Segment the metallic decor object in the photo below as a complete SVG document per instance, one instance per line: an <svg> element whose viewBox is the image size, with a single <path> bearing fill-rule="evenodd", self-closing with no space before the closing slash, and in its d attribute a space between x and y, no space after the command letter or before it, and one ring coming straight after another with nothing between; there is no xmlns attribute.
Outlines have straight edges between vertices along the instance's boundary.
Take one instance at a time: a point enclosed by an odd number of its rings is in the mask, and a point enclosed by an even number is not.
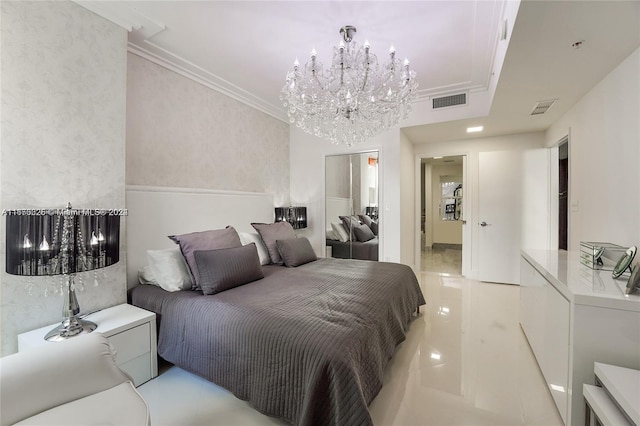
<svg viewBox="0 0 640 426"><path fill-rule="evenodd" d="M630 266L634 258L637 251L637 246L631 246L619 260L613 270L612 274L613 278L617 278L621 276L628 268L631 272L631 268Z"/></svg>
<svg viewBox="0 0 640 426"><path fill-rule="evenodd" d="M620 256L626 252L627 248L619 245L607 242L596 242L580 241L580 263L592 269L599 270L606 270L610 271L614 269L616 263Z"/></svg>
<svg viewBox="0 0 640 426"><path fill-rule="evenodd" d="M361 48L352 40L357 28L348 25L339 29L343 39L334 50L330 68L325 70L318 58L316 51L312 50L309 61L302 67L296 58L292 70L287 73L285 85L281 91L280 98L287 110L290 122L310 134L331 140L333 143L351 146L397 125L400 119L406 119L411 109L411 102L415 98L418 86L415 72L410 70L407 58L402 62L396 58L396 51L392 45L389 51L387 64L379 65L377 56L372 51L367 40Z"/></svg>
<svg viewBox="0 0 640 426"><path fill-rule="evenodd" d="M275 207L275 222L287 222L291 224L294 229L301 229L307 227L307 218L306 207L288 207Z"/></svg>
<svg viewBox="0 0 640 426"><path fill-rule="evenodd" d="M636 264L633 268L632 272L626 285L625 294L628 295L640 288L640 263L636 263Z"/></svg>
<svg viewBox="0 0 640 426"><path fill-rule="evenodd" d="M61 324L46 335L45 340L56 341L93 331L97 326L93 323L79 318L80 310L75 290L83 286L76 284L76 274L83 272L92 271L112 265L119 262L120 215L126 214L126 210L73 209L69 203L66 209L33 209L11 210L4 212L6 216L6 270L8 274L33 277L63 275L64 282L60 291L65 297L62 312L63 319ZM94 284L98 285L97 277L94 272Z"/></svg>

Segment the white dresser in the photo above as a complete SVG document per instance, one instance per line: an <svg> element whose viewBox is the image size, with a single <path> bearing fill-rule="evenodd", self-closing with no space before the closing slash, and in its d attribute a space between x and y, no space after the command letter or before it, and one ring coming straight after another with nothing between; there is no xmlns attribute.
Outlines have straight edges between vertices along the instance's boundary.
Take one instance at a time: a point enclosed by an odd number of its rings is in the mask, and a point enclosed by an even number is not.
<svg viewBox="0 0 640 426"><path fill-rule="evenodd" d="M579 263L579 253L545 250L523 250L521 254L521 297L520 322L563 420L568 425L584 425L585 405L582 393L584 384L594 384L593 366L595 361L629 368L640 369L640 294L624 295L625 280L613 280L610 271L595 271Z"/></svg>

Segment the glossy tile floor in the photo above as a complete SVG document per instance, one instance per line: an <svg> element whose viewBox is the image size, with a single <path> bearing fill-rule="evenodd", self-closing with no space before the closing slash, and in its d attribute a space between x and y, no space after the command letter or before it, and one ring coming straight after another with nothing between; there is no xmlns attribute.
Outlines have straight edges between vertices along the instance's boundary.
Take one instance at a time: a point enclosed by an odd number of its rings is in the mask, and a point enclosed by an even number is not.
<svg viewBox="0 0 640 426"><path fill-rule="evenodd" d="M419 278L428 304L421 309L421 314L411 323L406 340L398 346L397 352L385 371L383 388L369 408L375 425L563 425L518 322L519 287L486 283L429 272L422 272ZM138 388L150 407L152 424L156 426L171 425L282 425L281 421L264 416L220 387L173 366L169 366L155 379Z"/></svg>
<svg viewBox="0 0 640 426"><path fill-rule="evenodd" d="M421 255L421 270L424 271L461 275L462 273L462 249L438 246L423 248Z"/></svg>

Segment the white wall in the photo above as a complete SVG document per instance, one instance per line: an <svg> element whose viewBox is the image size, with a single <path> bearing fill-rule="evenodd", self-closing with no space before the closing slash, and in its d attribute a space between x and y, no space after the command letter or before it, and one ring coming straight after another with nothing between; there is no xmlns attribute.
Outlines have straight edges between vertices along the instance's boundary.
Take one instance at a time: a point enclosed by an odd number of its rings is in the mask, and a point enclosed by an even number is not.
<svg viewBox="0 0 640 426"><path fill-rule="evenodd" d="M410 141L403 132L400 132L400 202L401 230L400 253L400 262L413 267L414 265L414 240L419 234L420 227L416 227L415 215L416 209L416 204L420 201L415 196L416 181L413 150L413 146Z"/></svg>
<svg viewBox="0 0 640 426"><path fill-rule="evenodd" d="M589 92L546 132L546 142L548 146L554 145L565 135L570 134L569 153L570 170L569 183L569 250L579 250L579 241L605 241L627 246L640 244L640 61L640 48L626 59Z"/></svg>
<svg viewBox="0 0 640 426"><path fill-rule="evenodd" d="M291 204L307 206L308 218L308 228L300 234L309 238L317 254L324 256L325 250L324 212L325 182L324 165L326 155L343 154L379 150L379 189L380 201L379 205L380 225L380 260L399 262L401 258L400 231L400 131L393 129L352 148L341 145L335 145L328 141L308 134L294 126L290 127L290 152Z"/></svg>
<svg viewBox="0 0 640 426"><path fill-rule="evenodd" d="M555 194L556 201L558 191L550 192L550 169L549 165L550 153L548 149L526 150L522 152L522 160L521 221L520 244L522 248L537 249L545 249L550 248L551 240L549 229L552 217L550 215L550 194Z"/></svg>
<svg viewBox="0 0 640 426"><path fill-rule="evenodd" d="M70 201L75 208L125 208L125 153L126 31L71 2L14 2L2 1L1 6L2 141L0 151L0 209L64 207ZM17 334L61 320L62 296L50 294L53 287L61 282L57 279L17 277L5 273L5 241L0 244L1 284L1 355L17 351ZM88 311L126 302L126 257L124 243L124 219L122 223L120 262L99 272L100 287L89 286L78 294L81 309ZM93 273L78 275L88 283L93 281ZM29 295L24 285L34 283L33 293ZM5 223L3 218L1 227L3 236Z"/></svg>
<svg viewBox="0 0 640 426"><path fill-rule="evenodd" d="M465 207L465 219L470 229L471 248L463 246L463 274L471 278L476 278L478 274L478 233L479 229L478 220L478 192L479 162L478 157L480 152L509 150L524 151L530 149L538 149L544 147L545 141L543 132L534 132L522 134L470 139L435 143L420 144L414 146L414 156L421 158L428 158L436 156L445 156L466 155L466 185L464 185Z"/></svg>
<svg viewBox="0 0 640 426"><path fill-rule="evenodd" d="M170 70L129 52L127 59L127 133L126 182L130 185L200 188L273 193L275 206L289 206L289 125L251 107Z"/></svg>

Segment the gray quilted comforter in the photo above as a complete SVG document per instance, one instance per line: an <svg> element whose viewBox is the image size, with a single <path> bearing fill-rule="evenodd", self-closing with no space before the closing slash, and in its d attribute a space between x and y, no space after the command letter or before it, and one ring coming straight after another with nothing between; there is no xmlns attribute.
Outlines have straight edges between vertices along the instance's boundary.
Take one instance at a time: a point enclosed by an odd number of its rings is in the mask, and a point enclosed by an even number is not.
<svg viewBox="0 0 640 426"><path fill-rule="evenodd" d="M326 258L295 268L268 266L263 268L265 278L212 296L190 291L169 293L157 287L146 285L137 286L132 293L133 304L157 313L159 322L158 353L165 360L222 386L263 413L280 418L297 425L372 425L367 407L381 389L384 368L393 354L398 343L404 340L407 327L417 307L425 303L415 275L409 267L399 264Z"/></svg>

